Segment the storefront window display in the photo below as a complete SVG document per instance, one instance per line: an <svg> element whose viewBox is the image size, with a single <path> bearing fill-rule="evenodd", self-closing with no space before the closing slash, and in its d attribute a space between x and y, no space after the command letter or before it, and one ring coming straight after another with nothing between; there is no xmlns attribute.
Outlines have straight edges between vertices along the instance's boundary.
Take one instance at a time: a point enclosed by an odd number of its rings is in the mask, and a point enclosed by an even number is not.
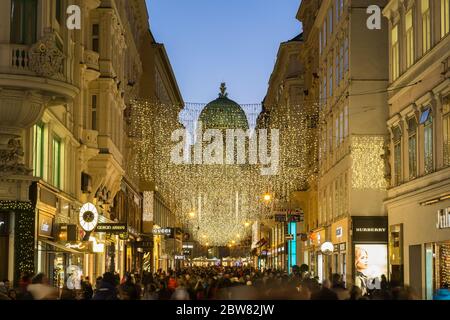
<svg viewBox="0 0 450 320"><path fill-rule="evenodd" d="M353 231L354 273L354 277L355 285L361 288L363 295L368 293L372 290L381 288L382 277L388 277L388 236L387 217L352 217Z"/></svg>
<svg viewBox="0 0 450 320"><path fill-rule="evenodd" d="M390 275L390 279L403 283L404 279L403 278L403 268L404 270L403 261L403 224L390 226L389 237L389 265L390 269L389 271Z"/></svg>
<svg viewBox="0 0 450 320"><path fill-rule="evenodd" d="M450 284L450 242L441 242L443 243L427 244L425 247L426 259L425 263L426 267L426 298L431 300L436 290L443 288Z"/></svg>

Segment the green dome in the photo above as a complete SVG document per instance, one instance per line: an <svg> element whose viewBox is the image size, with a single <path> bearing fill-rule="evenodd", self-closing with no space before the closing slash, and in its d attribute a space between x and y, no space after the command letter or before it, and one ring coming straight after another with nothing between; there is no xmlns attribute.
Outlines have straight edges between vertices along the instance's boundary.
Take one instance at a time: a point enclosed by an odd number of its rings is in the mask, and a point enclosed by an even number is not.
<svg viewBox="0 0 450 320"><path fill-rule="evenodd" d="M233 101L227 98L225 83L222 83L221 88L221 93L219 94L219 98L207 104L201 113L199 119L202 123L202 127L205 129L218 129L222 130L227 129L240 129L247 130L249 127L246 115L240 105Z"/></svg>

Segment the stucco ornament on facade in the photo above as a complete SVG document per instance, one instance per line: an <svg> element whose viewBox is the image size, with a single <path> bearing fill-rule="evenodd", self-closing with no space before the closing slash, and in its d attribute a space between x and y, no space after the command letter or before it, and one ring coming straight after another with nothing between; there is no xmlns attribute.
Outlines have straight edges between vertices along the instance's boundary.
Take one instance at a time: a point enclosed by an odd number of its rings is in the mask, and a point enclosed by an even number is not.
<svg viewBox="0 0 450 320"><path fill-rule="evenodd" d="M6 145L0 145L0 175L4 174L4 173L8 174L23 175L28 175L33 171L26 167L23 163L23 158L24 154L20 138L12 137Z"/></svg>
<svg viewBox="0 0 450 320"><path fill-rule="evenodd" d="M62 68L63 62L65 57L63 53L56 45L56 39L54 34L48 34L31 47L29 52L30 62L29 61L30 70L34 72L38 75L43 77L50 78L63 79Z"/></svg>

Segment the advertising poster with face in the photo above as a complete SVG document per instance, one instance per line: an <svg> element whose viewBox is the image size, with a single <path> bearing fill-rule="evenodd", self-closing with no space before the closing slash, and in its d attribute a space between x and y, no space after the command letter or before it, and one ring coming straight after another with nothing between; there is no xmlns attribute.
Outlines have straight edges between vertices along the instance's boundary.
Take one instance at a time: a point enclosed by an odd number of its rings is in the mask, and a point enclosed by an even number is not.
<svg viewBox="0 0 450 320"><path fill-rule="evenodd" d="M381 276L383 275L387 276L387 244L355 244L355 285L361 288L363 294L367 293L367 290L378 288L381 281Z"/></svg>

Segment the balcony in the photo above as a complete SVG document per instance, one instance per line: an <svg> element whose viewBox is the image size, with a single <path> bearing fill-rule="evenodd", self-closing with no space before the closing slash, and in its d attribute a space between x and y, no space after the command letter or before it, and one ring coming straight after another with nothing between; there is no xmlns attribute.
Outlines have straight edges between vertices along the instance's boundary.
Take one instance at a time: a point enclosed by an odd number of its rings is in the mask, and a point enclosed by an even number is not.
<svg viewBox="0 0 450 320"><path fill-rule="evenodd" d="M31 46L19 44L4 43L0 44L0 87L4 89L9 88L22 91L36 91L45 96L60 97L71 100L78 94L79 90L71 84L67 76L66 63L65 65L66 58L62 51L58 48L56 37L53 33L47 33L43 38Z"/></svg>

